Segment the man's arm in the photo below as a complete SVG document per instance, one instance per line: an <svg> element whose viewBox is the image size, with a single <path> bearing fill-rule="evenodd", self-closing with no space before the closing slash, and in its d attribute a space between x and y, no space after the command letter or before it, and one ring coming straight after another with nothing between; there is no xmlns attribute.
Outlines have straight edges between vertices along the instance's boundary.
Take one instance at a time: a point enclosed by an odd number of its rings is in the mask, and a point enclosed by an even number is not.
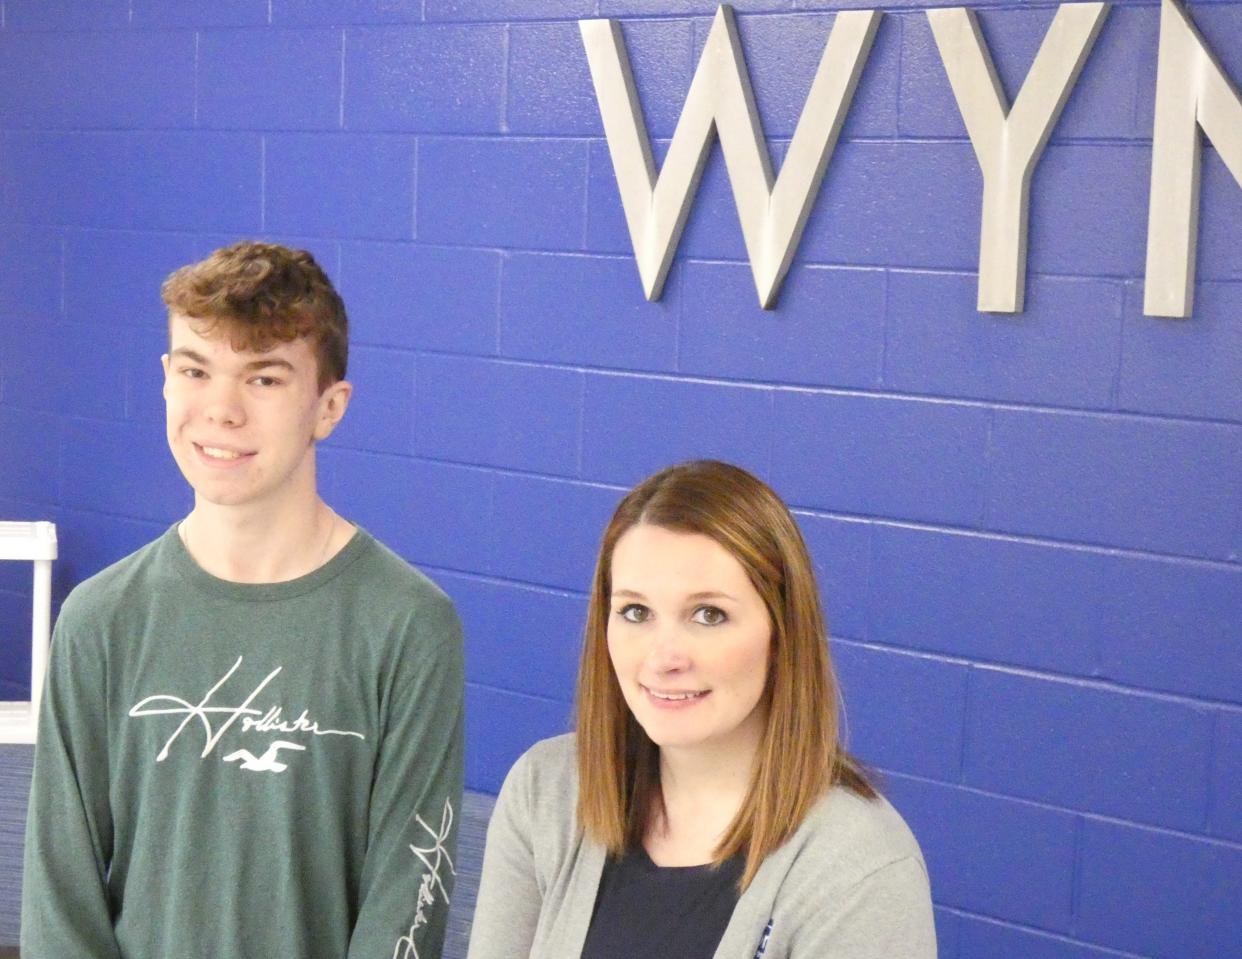
<svg viewBox="0 0 1242 959"><path fill-rule="evenodd" d="M65 625L73 614L62 611L52 644L48 674L41 705L25 843L20 952L25 959L121 959L114 933L106 879L112 852L113 834L110 808L105 673L99 644L78 642Z"/></svg>
<svg viewBox="0 0 1242 959"><path fill-rule="evenodd" d="M453 887L456 828L462 793L462 745L463 677L461 625L450 602L438 594L415 611L412 631L395 667L371 792L367 853L363 870L358 917L350 940L348 959L439 959Z"/></svg>

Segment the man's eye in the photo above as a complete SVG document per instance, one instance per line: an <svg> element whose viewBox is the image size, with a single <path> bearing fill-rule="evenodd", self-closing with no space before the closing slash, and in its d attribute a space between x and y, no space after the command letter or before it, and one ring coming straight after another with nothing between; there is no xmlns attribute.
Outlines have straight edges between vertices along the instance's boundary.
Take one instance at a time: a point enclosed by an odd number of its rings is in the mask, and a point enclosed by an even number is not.
<svg viewBox="0 0 1242 959"><path fill-rule="evenodd" d="M280 381L274 377L266 376L258 376L253 378L251 382L262 387L267 387L277 385Z"/></svg>
<svg viewBox="0 0 1242 959"><path fill-rule="evenodd" d="M617 615L631 623L641 623L646 621L649 616L649 610L644 606L640 604L628 604L617 611Z"/></svg>
<svg viewBox="0 0 1242 959"><path fill-rule="evenodd" d="M205 378L206 374L202 369L193 367L187 367L181 369L179 372L185 377L193 379L198 379Z"/></svg>
<svg viewBox="0 0 1242 959"><path fill-rule="evenodd" d="M693 621L704 625L711 626L719 625L728 619L727 614L719 608L714 606L707 605L696 608L692 616Z"/></svg>

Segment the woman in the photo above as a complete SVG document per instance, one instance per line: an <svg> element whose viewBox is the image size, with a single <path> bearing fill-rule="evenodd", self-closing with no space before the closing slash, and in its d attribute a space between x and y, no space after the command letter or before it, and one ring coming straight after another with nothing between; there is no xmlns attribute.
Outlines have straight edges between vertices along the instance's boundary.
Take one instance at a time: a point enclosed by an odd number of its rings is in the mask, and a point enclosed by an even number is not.
<svg viewBox="0 0 1242 959"><path fill-rule="evenodd" d="M828 657L822 611L807 550L789 511L771 489L743 469L702 460L672 467L647 479L623 498L604 534L592 586L578 690L577 733L540 742L517 762L504 784L490 825L468 959L628 959L669 956L678 959L929 959L936 954L927 874L917 844L899 815L875 792L864 771L840 744L836 714L837 690Z"/></svg>

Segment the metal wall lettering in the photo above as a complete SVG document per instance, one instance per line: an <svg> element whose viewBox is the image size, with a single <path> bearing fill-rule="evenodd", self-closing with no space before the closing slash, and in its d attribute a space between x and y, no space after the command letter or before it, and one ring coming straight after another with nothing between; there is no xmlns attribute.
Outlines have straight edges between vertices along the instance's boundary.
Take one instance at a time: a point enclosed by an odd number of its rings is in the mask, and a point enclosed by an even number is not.
<svg viewBox="0 0 1242 959"><path fill-rule="evenodd" d="M580 20L580 28L642 283L648 300L658 300L690 209L715 130L719 136L761 307L771 308L788 269L848 109L879 22L879 12L860 11L837 14L779 176L774 178L731 8L722 5L716 14L665 160L658 177L619 24L609 20Z"/></svg>
<svg viewBox="0 0 1242 959"><path fill-rule="evenodd" d="M792 260L878 28L879 11L838 12L779 175L774 177L732 9L718 8L662 169L657 173L620 26L612 20L582 20L579 24L642 284L649 301L660 296L715 133L719 136L760 304L771 309ZM1108 3L1066 3L1059 7L1013 105L1009 106L974 13L961 6L926 13L983 175L977 308L987 312L1019 312L1023 310L1030 179L1107 15ZM1242 99L1177 0L1162 0L1149 215L1144 313L1156 316L1188 317L1192 304L1199 195L1201 131L1207 133L1236 181L1242 185Z"/></svg>
<svg viewBox="0 0 1242 959"><path fill-rule="evenodd" d="M1175 0L1162 0L1153 139L1144 305L1144 314L1156 316L1188 317L1192 307L1198 222L1201 142L1200 131L1206 132L1235 180L1242 185L1242 99L1183 9Z"/></svg>
<svg viewBox="0 0 1242 959"><path fill-rule="evenodd" d="M927 11L927 16L984 178L982 205L977 305L978 311L1019 312L1023 309L1030 180L1043 150L1101 28L1108 9L1106 3L1079 3L1060 5L1011 110L974 12L961 7Z"/></svg>

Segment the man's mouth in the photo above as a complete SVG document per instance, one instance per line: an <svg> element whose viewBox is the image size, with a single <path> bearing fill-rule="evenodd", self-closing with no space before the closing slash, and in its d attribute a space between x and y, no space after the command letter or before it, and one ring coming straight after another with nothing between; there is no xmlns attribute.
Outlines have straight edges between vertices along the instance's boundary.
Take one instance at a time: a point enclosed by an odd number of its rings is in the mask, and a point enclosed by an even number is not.
<svg viewBox="0 0 1242 959"><path fill-rule="evenodd" d="M207 459L220 462L229 462L242 459L254 454L226 448L195 443L195 448Z"/></svg>

